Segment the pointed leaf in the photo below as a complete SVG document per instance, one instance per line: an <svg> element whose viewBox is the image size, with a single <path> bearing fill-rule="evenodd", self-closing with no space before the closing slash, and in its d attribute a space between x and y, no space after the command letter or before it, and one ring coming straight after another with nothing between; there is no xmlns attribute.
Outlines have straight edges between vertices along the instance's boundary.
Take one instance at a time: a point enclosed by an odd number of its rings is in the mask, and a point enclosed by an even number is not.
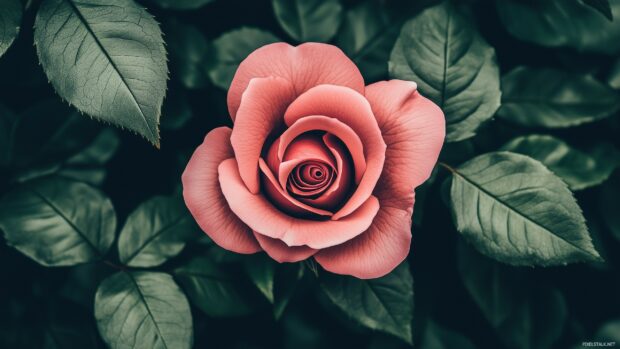
<svg viewBox="0 0 620 349"><path fill-rule="evenodd" d="M273 311L275 319L280 319L294 294L304 274L304 266L300 263L289 264L288 262L277 266L274 278L274 294Z"/></svg>
<svg viewBox="0 0 620 349"><path fill-rule="evenodd" d="M160 265L170 258L176 256L185 246L186 241L199 235L194 219L187 210L181 198L177 196L170 197L156 196L139 205L129 216L120 234L118 245L120 263L134 267L152 267Z"/></svg>
<svg viewBox="0 0 620 349"><path fill-rule="evenodd" d="M620 109L620 94L609 87L590 76L574 74L554 69L544 68L530 68L521 66L514 69L502 78L502 105L498 112L498 116L508 121L531 127L538 127L559 128L573 126L595 121L611 115Z"/></svg>
<svg viewBox="0 0 620 349"><path fill-rule="evenodd" d="M276 267L275 262L270 258L264 254L255 254L244 259L244 266L250 278L259 291L265 296L270 303L274 303L274 279Z"/></svg>
<svg viewBox="0 0 620 349"><path fill-rule="evenodd" d="M483 254L502 262L514 265L533 265L550 266L585 261L600 261L600 256L593 246L580 208L566 184L536 160L523 155L507 152L495 152L481 155L452 170L453 174L450 195L453 216L458 230Z"/></svg>
<svg viewBox="0 0 620 349"><path fill-rule="evenodd" d="M161 107L165 93L168 70L162 36L158 25L151 15L131 0L44 0L37 14L34 37L39 59L45 72L59 95L84 113L138 133L159 147L159 133L158 129Z"/></svg>
<svg viewBox="0 0 620 349"><path fill-rule="evenodd" d="M163 9L182 10L194 10L214 1L215 0L150 0L148 1L153 2Z"/></svg>
<svg viewBox="0 0 620 349"><path fill-rule="evenodd" d="M5 53L19 33L22 16L22 6L19 0L0 0L0 57Z"/></svg>
<svg viewBox="0 0 620 349"><path fill-rule="evenodd" d="M612 10L610 4L608 0L582 0L584 4L588 5L589 6L598 11L608 19L608 20L613 21L613 17Z"/></svg>
<svg viewBox="0 0 620 349"><path fill-rule="evenodd" d="M499 73L494 50L479 34L470 18L458 7L449 1L427 9L412 19L405 23L390 56L389 69L391 77L416 82L420 93L434 101L444 112L447 123L446 141L458 141L474 136L480 124L492 117L500 104Z"/></svg>
<svg viewBox="0 0 620 349"><path fill-rule="evenodd" d="M83 183L52 177L19 185L0 200L0 225L8 244L44 266L67 266L99 260L106 253L113 241L116 225L116 217L111 202L98 190Z"/></svg>
<svg viewBox="0 0 620 349"><path fill-rule="evenodd" d="M530 135L516 138L504 145L501 150L508 151L525 155L541 162L548 168L566 182L572 190L579 190L600 184L607 179L619 164L620 155L613 145L606 143L597 144L591 151L587 153L572 147L560 139L546 135Z"/></svg>
<svg viewBox="0 0 620 349"><path fill-rule="evenodd" d="M236 71L240 63L252 52L258 48L268 44L280 41L279 39L269 32L253 28L242 27L242 28L228 32L216 39L213 43L215 50L215 59L209 71L209 75L213 84L223 89L228 89Z"/></svg>
<svg viewBox="0 0 620 349"><path fill-rule="evenodd" d="M368 328L395 335L410 344L412 343L413 298L413 281L407 262L404 262L389 274L381 278L364 280L348 276L325 273L321 276L321 288L334 305L351 318Z"/></svg>
<svg viewBox="0 0 620 349"><path fill-rule="evenodd" d="M272 4L277 20L284 30L294 39L301 42L311 41L320 42L328 42L336 33L342 20L342 6L339 0L272 0Z"/></svg>
<svg viewBox="0 0 620 349"><path fill-rule="evenodd" d="M164 273L148 272L119 272L107 278L100 284L95 297L95 315L99 331L105 342L113 349L132 349L136 348L163 349L177 349L192 348L193 342L193 329L191 312L187 299L170 275Z"/></svg>

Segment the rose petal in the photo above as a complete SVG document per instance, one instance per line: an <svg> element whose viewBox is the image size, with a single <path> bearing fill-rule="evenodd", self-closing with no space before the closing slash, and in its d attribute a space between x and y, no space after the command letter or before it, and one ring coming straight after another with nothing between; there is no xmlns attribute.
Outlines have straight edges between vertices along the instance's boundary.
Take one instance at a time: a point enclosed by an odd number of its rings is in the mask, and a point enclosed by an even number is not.
<svg viewBox="0 0 620 349"><path fill-rule="evenodd" d="M311 115L323 115L337 119L351 128L363 141L364 152L366 161L366 169L357 189L346 204L331 218L335 220L342 218L355 211L372 193L384 167L385 153L386 147L376 120L371 108L364 96L356 91L346 87L329 85L321 85L310 89L296 99L286 111L284 118L286 125L291 126Z"/></svg>
<svg viewBox="0 0 620 349"><path fill-rule="evenodd" d="M320 251L315 258L325 269L335 273L351 275L361 278L373 278L380 277L390 272L404 260L409 252L411 236L411 217L414 201L414 188L422 183L429 177L438 157L445 135L445 121L441 109L417 92L415 83L395 80L373 84L367 87L366 95L372 107L387 144L385 167L374 193L380 200L381 208L369 230L347 243Z"/></svg>
<svg viewBox="0 0 620 349"><path fill-rule="evenodd" d="M257 194L260 188L259 181L258 160L261 154L266 139L273 131L277 130L281 123L283 112L293 99L295 95L292 85L284 79L275 77L251 79L243 95L231 137L231 142L239 167L241 177L246 185L253 194Z"/></svg>
<svg viewBox="0 0 620 349"><path fill-rule="evenodd" d="M297 262L308 258L315 254L317 250L304 246L298 246L290 247L280 240L271 238L261 234L254 232L254 235L260 245L270 257L280 263L289 262Z"/></svg>
<svg viewBox="0 0 620 349"><path fill-rule="evenodd" d="M289 216L278 210L262 196L251 194L241 180L235 159L229 159L222 162L219 167L219 178L223 193L231 209L239 218L256 232L269 237L282 240L287 246L297 246L306 245L311 248L320 249L343 243L358 235L369 227L379 208L378 201L373 195L357 210L352 214L340 220L317 221L300 219Z"/></svg>
<svg viewBox="0 0 620 349"><path fill-rule="evenodd" d="M268 196L278 208L291 214L304 217L310 215L314 215L331 217L333 213L328 211L313 207L303 203L294 198L286 191L281 188L275 177L263 159L259 158L259 166L264 176L264 188Z"/></svg>
<svg viewBox="0 0 620 349"><path fill-rule="evenodd" d="M273 76L284 78L293 84L296 96L319 84L331 84L349 87L363 94L364 89L364 80L356 65L336 46L318 43L305 43L296 47L283 43L274 43L260 48L251 53L238 67L228 92L228 107L231 117L235 122L242 96L252 78Z"/></svg>
<svg viewBox="0 0 620 349"><path fill-rule="evenodd" d="M250 229L236 217L229 207L222 193L218 179L218 165L224 160L233 156L233 151L230 144L231 130L225 126L213 130L207 134L203 143L194 152L182 176L183 196L187 207L203 231L216 243L225 249L244 254L254 253L261 250Z"/></svg>
<svg viewBox="0 0 620 349"><path fill-rule="evenodd" d="M281 164L280 165L278 171L274 171L274 173L278 173L278 179L283 189L286 188L286 184L291 170L295 168L296 165L301 163L306 160L319 160L328 164L335 170L336 168L336 162L330 151L325 145L320 137L315 134L302 134L295 138L286 148L282 160L287 165ZM274 142L274 146L270 148L269 152L277 152L280 142L278 138L278 142ZM283 165L285 170L283 172Z"/></svg>

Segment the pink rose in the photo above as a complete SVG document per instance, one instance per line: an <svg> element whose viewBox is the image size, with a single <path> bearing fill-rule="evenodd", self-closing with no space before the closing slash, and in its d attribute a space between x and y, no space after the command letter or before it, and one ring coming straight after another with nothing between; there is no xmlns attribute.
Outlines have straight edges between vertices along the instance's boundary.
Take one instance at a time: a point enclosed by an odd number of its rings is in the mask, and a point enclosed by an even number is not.
<svg viewBox="0 0 620 349"><path fill-rule="evenodd" d="M294 262L312 257L327 271L364 278L375 278L387 274L405 259L410 249L414 190L428 178L437 160L445 135L445 121L441 109L416 91L416 83L397 80L383 81L366 86L358 68L337 47L325 44L309 43L294 47L284 43L275 43L257 49L240 64L228 92L228 108L234 124L233 128L222 127L212 130L194 153L182 177L186 205L202 229L220 246L231 251L248 254L263 250L277 262Z"/></svg>

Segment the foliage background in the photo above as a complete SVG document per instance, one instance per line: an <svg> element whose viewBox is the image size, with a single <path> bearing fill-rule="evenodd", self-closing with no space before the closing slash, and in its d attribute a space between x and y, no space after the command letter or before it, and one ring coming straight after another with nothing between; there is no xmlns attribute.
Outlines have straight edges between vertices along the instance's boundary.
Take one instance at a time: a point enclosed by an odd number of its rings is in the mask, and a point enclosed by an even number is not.
<svg viewBox="0 0 620 349"><path fill-rule="evenodd" d="M502 75L502 107L473 128L476 136L446 144L440 159L454 168L477 155L495 151L516 137L535 134L552 135L553 151L543 163L572 186L596 248L605 261L560 265L585 259L562 259L552 267L509 266L477 253L485 246L464 243L467 232L457 232L451 210L460 198L449 195L450 172L442 168L417 192L411 252L408 261L387 278L369 283L328 274L312 263L277 265L262 256L239 256L221 250L200 233L179 205L180 176L189 156L210 129L230 124L226 107L226 77L236 64L223 58L243 57L260 44L278 39L295 44L301 39L281 25L284 15L274 12L274 4L287 2L227 0L195 1L138 0L161 25L168 54L169 79L161 119L161 149L157 149L134 133L112 127L119 120L96 121L62 101L70 98L50 85L33 45L35 17L42 1L24 1L19 34L0 59L0 225L4 233L0 241L0 348L89 348L122 347L96 317L95 295L101 282L117 272L171 273L183 292L172 296L176 312L183 312L184 293L189 299L193 336L172 335L173 347L224 348L460 348L579 348L583 341L620 341L619 212L620 174L617 170L619 140L620 38L620 3L610 0L614 21L606 20L608 1L562 1L472 0L459 2L469 15L465 31L474 29L495 50L496 59L488 60ZM389 78L388 61L403 22L439 2L422 0L298 1L329 5L307 37L336 43L357 61L368 83ZM84 216L86 228L98 223L71 194L76 185L62 181L81 182L100 189L101 201L108 197L116 214L115 243L104 247L104 257L80 259L55 267L41 265L49 242L40 236L47 231L37 224L47 211L29 216L12 193L39 187L57 190L58 198ZM179 212L172 237L159 240L153 253L159 261L129 267L116 246L124 243L121 231L129 218L131 235L148 238L166 218L164 212ZM111 321L137 333L129 348L166 347L154 338L152 327L138 332L141 319L129 309ZM526 106L522 114L505 108L527 88L546 105ZM518 66L555 70L538 75L529 72L522 86L505 78ZM162 194L167 197L132 220L129 215L142 203ZM523 151L534 158L546 146L538 138ZM194 280L185 278L177 271L194 265L200 275ZM10 245L29 245L38 257L31 259ZM158 280L154 298L163 297L168 283ZM0 19L9 12L10 0L0 0ZM547 15L552 26L536 27L541 13ZM14 240L23 231L33 232L26 242ZM7 31L0 31L0 48L9 41ZM188 319L189 311L172 318L179 324ZM571 148L557 150L555 139L565 141ZM248 28L234 35L226 34L243 27L263 30L261 35ZM195 9L174 10L175 5L191 4ZM360 54L354 44L357 40L367 43ZM541 264L524 256L521 265ZM472 92L475 98L496 92ZM489 76L485 86L500 82ZM412 68L425 70L423 61ZM474 68L464 66L464 77Z"/></svg>

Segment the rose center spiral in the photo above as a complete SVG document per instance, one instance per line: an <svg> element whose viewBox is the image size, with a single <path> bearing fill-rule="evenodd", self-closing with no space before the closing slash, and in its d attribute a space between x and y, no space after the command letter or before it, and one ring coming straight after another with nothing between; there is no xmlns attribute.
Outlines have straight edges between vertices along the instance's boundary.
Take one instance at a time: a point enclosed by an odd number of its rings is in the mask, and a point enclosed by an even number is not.
<svg viewBox="0 0 620 349"><path fill-rule="evenodd" d="M289 176L287 188L292 191L298 196L306 197L318 195L328 188L335 178L335 170L328 164L318 160L308 160L296 166Z"/></svg>

